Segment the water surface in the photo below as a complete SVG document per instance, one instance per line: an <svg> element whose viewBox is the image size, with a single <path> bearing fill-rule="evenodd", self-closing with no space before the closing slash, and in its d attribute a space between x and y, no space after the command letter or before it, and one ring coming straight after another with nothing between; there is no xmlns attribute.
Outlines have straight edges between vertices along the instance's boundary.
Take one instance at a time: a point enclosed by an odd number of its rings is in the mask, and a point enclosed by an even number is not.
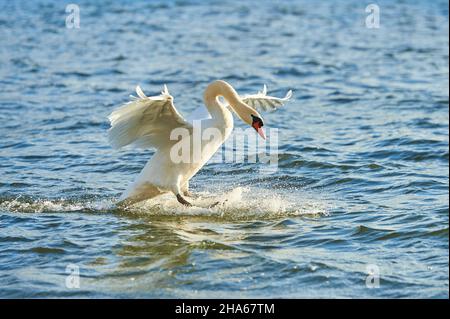
<svg viewBox="0 0 450 319"><path fill-rule="evenodd" d="M211 1L77 1L81 12L80 29L65 28L65 4L55 1L0 1L0 297L152 297L215 297L448 298L449 101L448 1L378 1L381 10L380 29L365 28L365 4L353 0L333 2ZM266 83L271 94L280 96L292 88L295 96L287 106L274 113L264 114L266 126L279 129L279 168L272 174L261 174L261 163L210 163L191 181L192 190L207 196L221 196L230 199L226 206L214 210L179 207L171 196L161 198L160 202L127 211L114 209L114 202L150 158L153 150L112 150L107 142L108 114L126 100L138 83L152 96L167 84L181 113L186 115L202 103L201 96L206 85L217 78L230 82L241 94L256 92ZM366 288L367 265L377 265L381 275L379 289ZM80 289L66 288L67 265L80 267Z"/></svg>

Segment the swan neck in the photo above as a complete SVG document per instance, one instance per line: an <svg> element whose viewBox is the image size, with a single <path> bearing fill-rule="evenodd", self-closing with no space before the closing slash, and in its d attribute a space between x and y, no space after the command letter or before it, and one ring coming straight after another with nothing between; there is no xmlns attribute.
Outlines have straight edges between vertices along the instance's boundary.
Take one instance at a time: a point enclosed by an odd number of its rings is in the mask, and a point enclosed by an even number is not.
<svg viewBox="0 0 450 319"><path fill-rule="evenodd" d="M219 102L218 97L221 96L228 102L233 109L240 103L242 103L237 93L231 85L224 81L219 80L213 82L209 84L204 93L204 102L208 110L212 117L223 117L225 111L228 112L225 107Z"/></svg>

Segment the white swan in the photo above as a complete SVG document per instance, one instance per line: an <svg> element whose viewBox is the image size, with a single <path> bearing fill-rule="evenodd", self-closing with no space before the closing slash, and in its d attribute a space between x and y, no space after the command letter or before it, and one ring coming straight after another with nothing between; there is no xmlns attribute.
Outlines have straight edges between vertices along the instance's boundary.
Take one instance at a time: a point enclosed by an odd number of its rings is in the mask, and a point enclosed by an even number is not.
<svg viewBox="0 0 450 319"><path fill-rule="evenodd" d="M130 205L156 196L166 192L173 192L181 204L188 206L192 206L183 196L189 196L189 181L214 154L229 136L233 128L233 117L227 106L231 107L241 120L250 125L265 139L262 116L253 108L259 108L265 110L272 110L284 104L293 95L290 90L284 98L268 97L266 87L257 94L240 97L230 84L219 80L209 84L204 93L204 103L207 109L201 107L195 111L188 119L184 119L178 112L173 103L173 98L169 93L166 85L159 96L147 97L138 85L136 89L137 98L114 111L109 116L111 127L108 132L110 144L115 148L119 148L129 144L144 148L149 147L156 148L156 152L147 163L132 185L123 193L119 200L119 204ZM201 131L200 136L208 130L214 129L217 133L211 140L201 142L199 158L184 162L175 162L171 153L179 140L171 138L171 134L177 130L187 132L184 140L188 142L190 154L193 154L194 136L194 121L201 121ZM224 98L228 105L219 100L220 96Z"/></svg>

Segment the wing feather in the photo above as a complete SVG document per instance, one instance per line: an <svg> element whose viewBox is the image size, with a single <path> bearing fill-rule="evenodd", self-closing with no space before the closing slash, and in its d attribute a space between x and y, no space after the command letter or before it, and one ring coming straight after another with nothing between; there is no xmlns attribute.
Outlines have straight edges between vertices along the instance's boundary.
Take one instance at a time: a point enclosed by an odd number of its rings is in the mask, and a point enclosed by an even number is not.
<svg viewBox="0 0 450 319"><path fill-rule="evenodd" d="M243 102L254 108L258 110L268 111L272 111L284 105L292 96L292 90L289 90L284 98L280 98L267 95L267 87L268 86L264 85L262 91L260 91L256 94L242 96Z"/></svg>
<svg viewBox="0 0 450 319"><path fill-rule="evenodd" d="M172 130L178 127L184 127L191 130L192 126L178 113L173 103L173 97L170 95L166 86L159 96L147 97L138 85L135 90L138 97L133 97L133 100L120 107L111 113L108 117L110 121L111 127L108 131L108 137L111 145L115 148L120 148L127 145L132 144L138 147L149 147L162 148L176 142L170 140L170 134Z"/></svg>

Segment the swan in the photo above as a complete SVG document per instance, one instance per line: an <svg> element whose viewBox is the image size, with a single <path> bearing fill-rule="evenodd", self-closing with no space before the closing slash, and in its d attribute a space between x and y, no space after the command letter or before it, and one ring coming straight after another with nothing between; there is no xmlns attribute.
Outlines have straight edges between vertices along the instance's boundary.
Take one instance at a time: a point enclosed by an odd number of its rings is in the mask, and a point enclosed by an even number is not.
<svg viewBox="0 0 450 319"><path fill-rule="evenodd" d="M173 98L170 94L166 85L159 96L146 96L140 87L136 87L137 97L131 96L133 100L113 111L108 117L111 126L108 131L108 139L113 148L118 149L128 145L132 145L143 148L155 148L156 152L147 163L135 180L119 198L118 206L123 205L128 206L157 196L164 193L171 192L175 195L179 203L188 206L193 206L184 196L191 197L189 190L189 181L205 164L214 154L230 135L234 124L232 115L229 108L244 122L251 126L262 138L266 138L263 129L264 122L262 117L255 108L263 110L275 110L291 98L293 92L289 90L284 98L278 98L267 95L267 88L264 84L263 90L255 94L241 97L229 83L221 80L217 80L209 84L204 92L203 98L206 109L203 105L197 109L186 119L182 117L173 104ZM182 140L187 143L187 153L193 154L196 136L203 136L203 133L215 132L212 139L201 142L196 160L181 161L174 161L174 149L181 143L173 133L178 131L186 133ZM200 135L196 135L194 127L200 123Z"/></svg>

